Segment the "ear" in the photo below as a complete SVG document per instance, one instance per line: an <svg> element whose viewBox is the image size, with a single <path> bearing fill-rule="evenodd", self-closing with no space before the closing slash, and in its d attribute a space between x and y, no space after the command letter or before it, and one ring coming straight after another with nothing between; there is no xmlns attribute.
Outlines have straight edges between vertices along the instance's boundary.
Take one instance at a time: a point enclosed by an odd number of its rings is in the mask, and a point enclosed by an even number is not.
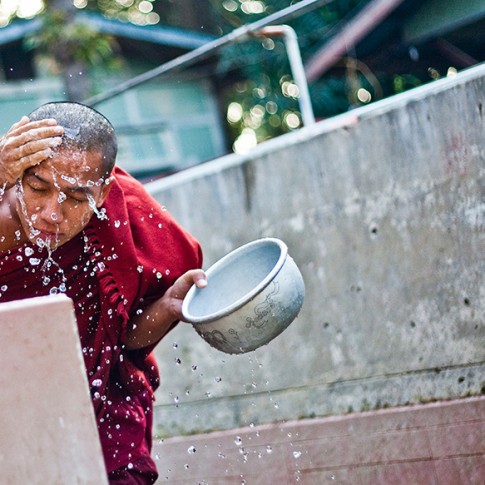
<svg viewBox="0 0 485 485"><path fill-rule="evenodd" d="M101 193L96 205L98 209L102 206L108 195L111 189L113 181L114 181L114 176L110 176L109 178L105 180L101 189Z"/></svg>

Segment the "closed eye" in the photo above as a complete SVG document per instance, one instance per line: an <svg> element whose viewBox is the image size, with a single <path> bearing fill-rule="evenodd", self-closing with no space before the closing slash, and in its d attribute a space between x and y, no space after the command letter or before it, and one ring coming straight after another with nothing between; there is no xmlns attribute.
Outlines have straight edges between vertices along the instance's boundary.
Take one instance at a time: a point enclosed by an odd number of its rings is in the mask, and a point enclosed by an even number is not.
<svg viewBox="0 0 485 485"><path fill-rule="evenodd" d="M28 184L29 188L34 192L46 192L47 190L46 188L42 187L35 187L34 185L30 184Z"/></svg>
<svg viewBox="0 0 485 485"><path fill-rule="evenodd" d="M70 199L78 203L83 203L87 202L87 199L83 198L81 198L75 197L71 195L70 197L69 195L69 199Z"/></svg>

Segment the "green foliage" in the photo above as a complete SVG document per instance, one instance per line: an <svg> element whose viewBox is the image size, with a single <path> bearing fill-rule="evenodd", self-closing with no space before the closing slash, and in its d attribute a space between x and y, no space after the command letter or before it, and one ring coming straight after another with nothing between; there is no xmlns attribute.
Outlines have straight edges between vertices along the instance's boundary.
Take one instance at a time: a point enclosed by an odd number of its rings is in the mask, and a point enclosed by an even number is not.
<svg viewBox="0 0 485 485"><path fill-rule="evenodd" d="M228 88L225 94L226 106L235 102L241 106L243 111L241 118L233 123L229 118L230 134L234 142L244 130L252 129L258 142L280 135L300 126L299 124L285 122L289 113L301 117L297 95L292 97L282 89L285 82L292 82L292 76L286 49L281 39L260 38L239 42L231 45L221 51L216 71L227 78L237 79L234 85ZM333 33L341 21L366 4L368 0L335 0L322 7L286 22L296 31L303 60L311 55L322 42ZM316 117L325 118L348 110L356 102L350 91L348 81L345 76L327 76L309 87ZM258 14L248 14L243 10L244 2L231 0L233 11L224 11L225 2L220 2L213 0L212 5L231 25L231 29L240 25L250 23L289 6L294 2L286 0L264 0L264 10ZM352 80L358 79L364 85L369 84L365 76L358 76ZM256 106L258 117L253 115Z"/></svg>
<svg viewBox="0 0 485 485"><path fill-rule="evenodd" d="M43 27L39 32L28 37L25 42L29 48L34 49L40 54L54 59L59 68L64 64L74 61L82 63L88 67L93 67L101 64L115 61L114 50L114 39L109 36L102 34L80 22L69 22L65 13L59 10L54 10L42 15Z"/></svg>

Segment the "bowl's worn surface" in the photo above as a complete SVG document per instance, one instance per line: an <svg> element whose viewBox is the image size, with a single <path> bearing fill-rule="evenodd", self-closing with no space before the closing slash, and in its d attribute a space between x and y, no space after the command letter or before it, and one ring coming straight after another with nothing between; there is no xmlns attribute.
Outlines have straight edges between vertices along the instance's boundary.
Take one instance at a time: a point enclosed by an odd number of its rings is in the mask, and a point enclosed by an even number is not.
<svg viewBox="0 0 485 485"><path fill-rule="evenodd" d="M192 323L196 331L212 346L220 350L231 354L248 352L268 343L285 329L297 316L303 303L305 289L302 276L296 264L288 254L287 246L280 240L273 238L264 238L249 243L235 250L224 257L207 270L208 286L203 289L192 287L184 301L182 311L185 321Z"/></svg>

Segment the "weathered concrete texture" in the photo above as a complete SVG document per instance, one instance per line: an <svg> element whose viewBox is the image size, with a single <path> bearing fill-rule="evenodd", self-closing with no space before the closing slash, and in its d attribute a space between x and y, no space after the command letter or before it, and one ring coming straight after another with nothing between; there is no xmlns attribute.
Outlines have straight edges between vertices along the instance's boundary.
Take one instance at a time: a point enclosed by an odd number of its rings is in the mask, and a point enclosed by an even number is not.
<svg viewBox="0 0 485 485"><path fill-rule="evenodd" d="M107 484L105 467L94 416L79 339L72 301L62 295L58 295L0 304L0 389L0 454L1 484L24 485Z"/></svg>
<svg viewBox="0 0 485 485"><path fill-rule="evenodd" d="M201 435L173 438L158 441L154 447L154 457L157 462L160 476L156 484L226 484L245 483L258 485L301 483L305 485L334 484L422 484L431 485L482 484L485 473L485 397L424 405L420 405L341 416L288 422L277 425L263 425Z"/></svg>
<svg viewBox="0 0 485 485"><path fill-rule="evenodd" d="M304 129L260 145L249 156L229 156L150 184L149 190L200 240L204 248L206 267L235 247L259 237L272 236L284 240L306 279L306 299L300 316L279 338L253 353L242 356L225 355L207 346L188 325L180 325L157 349L163 377L156 412L156 430L162 434L177 434L337 413L478 394L484 391L485 333L485 211L484 188L485 158L485 65Z"/></svg>

